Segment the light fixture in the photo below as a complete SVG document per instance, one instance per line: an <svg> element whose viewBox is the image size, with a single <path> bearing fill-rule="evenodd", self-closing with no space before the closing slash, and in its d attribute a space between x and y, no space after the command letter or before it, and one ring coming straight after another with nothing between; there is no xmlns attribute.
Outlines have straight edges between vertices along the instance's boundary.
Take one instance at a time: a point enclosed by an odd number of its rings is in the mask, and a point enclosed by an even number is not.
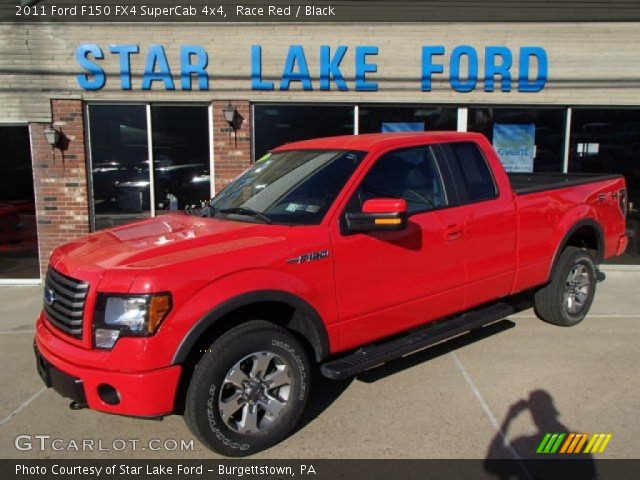
<svg viewBox="0 0 640 480"><path fill-rule="evenodd" d="M229 125L229 133L235 132L241 128L244 118L239 113L234 105L228 102L227 106L223 108L223 112L225 120Z"/></svg>
<svg viewBox="0 0 640 480"><path fill-rule="evenodd" d="M50 125L47 129L45 129L43 133L48 144L53 148L59 146L61 137L60 131L54 128Z"/></svg>
<svg viewBox="0 0 640 480"><path fill-rule="evenodd" d="M232 127L235 117L237 111L234 105L233 105L229 102L225 108L223 108L223 111L226 122Z"/></svg>

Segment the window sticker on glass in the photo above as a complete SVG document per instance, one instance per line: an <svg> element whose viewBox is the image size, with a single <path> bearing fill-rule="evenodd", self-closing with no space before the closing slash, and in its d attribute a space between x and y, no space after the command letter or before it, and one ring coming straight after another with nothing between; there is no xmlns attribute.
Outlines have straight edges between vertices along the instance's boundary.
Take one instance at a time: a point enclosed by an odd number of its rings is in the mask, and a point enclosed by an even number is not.
<svg viewBox="0 0 640 480"><path fill-rule="evenodd" d="M310 205L291 203L284 209L289 212L298 212L317 213L321 207L318 205Z"/></svg>

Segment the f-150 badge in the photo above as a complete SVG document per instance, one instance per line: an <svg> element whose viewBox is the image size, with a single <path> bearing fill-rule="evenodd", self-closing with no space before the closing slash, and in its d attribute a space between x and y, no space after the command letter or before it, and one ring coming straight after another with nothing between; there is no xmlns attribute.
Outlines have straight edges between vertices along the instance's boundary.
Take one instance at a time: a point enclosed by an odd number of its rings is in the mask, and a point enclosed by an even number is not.
<svg viewBox="0 0 640 480"><path fill-rule="evenodd" d="M287 264L301 264L326 258L330 255L328 250L322 250L322 251L303 254L295 258L287 260Z"/></svg>

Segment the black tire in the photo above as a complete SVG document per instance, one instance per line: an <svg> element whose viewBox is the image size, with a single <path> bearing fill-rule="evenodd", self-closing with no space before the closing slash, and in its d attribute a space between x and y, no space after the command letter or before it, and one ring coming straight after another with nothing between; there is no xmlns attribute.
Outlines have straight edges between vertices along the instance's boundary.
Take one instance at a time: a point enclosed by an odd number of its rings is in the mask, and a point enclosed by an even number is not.
<svg viewBox="0 0 640 480"><path fill-rule="evenodd" d="M597 281L597 268L594 260L590 253L586 250L575 247L567 247L561 254L552 274L551 282L538 290L535 294L535 313L541 319L549 323L560 326L573 326L581 322L587 314L594 298ZM570 281L569 275L580 271L580 276L587 285L586 295L583 290L578 291L577 281ZM565 294L572 297L573 301L566 300ZM575 299L584 296L583 300L579 302Z"/></svg>
<svg viewBox="0 0 640 480"><path fill-rule="evenodd" d="M207 349L194 371L187 394L184 416L188 428L204 445L216 452L229 457L239 457L253 454L272 446L285 438L297 424L303 411L309 395L311 369L304 347L293 335L286 330L266 321L257 320L245 323L225 333ZM271 390L267 384L274 375L278 375L278 383L289 381L288 385ZM250 376L261 361L270 365L263 371L259 368L255 377ZM281 409L277 415L273 415L270 405ZM246 416L256 420L254 428L250 420L242 421ZM241 378L247 387L237 386ZM253 380L248 384L250 377L262 380ZM237 407L236 413L228 414ZM221 410L225 410L226 421Z"/></svg>

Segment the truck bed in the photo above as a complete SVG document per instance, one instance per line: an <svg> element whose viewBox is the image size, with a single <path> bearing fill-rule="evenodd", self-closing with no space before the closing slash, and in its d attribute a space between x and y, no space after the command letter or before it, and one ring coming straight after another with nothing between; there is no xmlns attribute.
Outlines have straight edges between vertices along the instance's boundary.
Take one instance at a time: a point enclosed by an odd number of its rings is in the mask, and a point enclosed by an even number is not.
<svg viewBox="0 0 640 480"><path fill-rule="evenodd" d="M512 172L507 174L511 184L512 189L519 195L563 188L619 178L623 176L616 174L593 174L571 173L567 174L563 173L514 173Z"/></svg>

